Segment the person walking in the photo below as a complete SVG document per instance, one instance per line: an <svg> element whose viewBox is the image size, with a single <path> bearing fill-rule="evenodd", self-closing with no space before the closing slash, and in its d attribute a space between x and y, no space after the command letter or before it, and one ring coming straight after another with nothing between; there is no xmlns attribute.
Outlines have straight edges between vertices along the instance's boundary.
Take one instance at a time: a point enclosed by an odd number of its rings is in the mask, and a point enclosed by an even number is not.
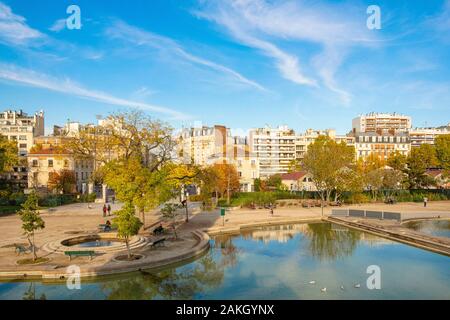
<svg viewBox="0 0 450 320"><path fill-rule="evenodd" d="M109 217L111 214L111 207L109 203L107 207L108 215Z"/></svg>
<svg viewBox="0 0 450 320"><path fill-rule="evenodd" d="M425 196L423 200L424 204L424 207L427 207L428 198L426 197Z"/></svg>
<svg viewBox="0 0 450 320"><path fill-rule="evenodd" d="M105 203L104 205L103 208L103 217L106 217L107 208Z"/></svg>

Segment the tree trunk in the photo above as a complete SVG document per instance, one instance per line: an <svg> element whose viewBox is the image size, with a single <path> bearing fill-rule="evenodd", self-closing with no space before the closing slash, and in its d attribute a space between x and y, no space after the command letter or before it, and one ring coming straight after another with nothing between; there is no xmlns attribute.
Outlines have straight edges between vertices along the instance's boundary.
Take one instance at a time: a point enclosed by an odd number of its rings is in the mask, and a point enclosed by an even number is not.
<svg viewBox="0 0 450 320"><path fill-rule="evenodd" d="M187 199L186 197L185 212L186 216L186 220L184 221L189 222L189 217L188 206Z"/></svg>
<svg viewBox="0 0 450 320"><path fill-rule="evenodd" d="M31 246L32 246L33 257L33 261L36 261L37 260L37 256L34 243L35 243L34 234L33 232L32 237L32 242Z"/></svg>
<svg viewBox="0 0 450 320"><path fill-rule="evenodd" d="M125 237L126 246L128 254L128 259L131 260L131 251L130 249L128 237L126 239Z"/></svg>
<svg viewBox="0 0 450 320"><path fill-rule="evenodd" d="M176 230L176 226L174 224L173 226L173 230L175 238L176 241L178 239Z"/></svg>

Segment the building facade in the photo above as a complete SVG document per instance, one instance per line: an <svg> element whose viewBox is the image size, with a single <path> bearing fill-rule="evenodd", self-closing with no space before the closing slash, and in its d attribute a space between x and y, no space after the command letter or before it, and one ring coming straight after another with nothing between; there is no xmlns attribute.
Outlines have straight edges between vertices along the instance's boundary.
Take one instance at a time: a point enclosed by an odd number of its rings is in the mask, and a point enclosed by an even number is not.
<svg viewBox="0 0 450 320"><path fill-rule="evenodd" d="M450 123L446 126L439 127L433 128L415 128L410 130L411 146L414 147L420 147L421 144L429 144L434 145L436 138L441 135L450 135Z"/></svg>
<svg viewBox="0 0 450 320"><path fill-rule="evenodd" d="M408 132L411 128L411 118L412 117L395 113L368 113L368 114L357 117L352 120L352 132L356 133L377 132L387 130L394 130L397 132Z"/></svg>
<svg viewBox="0 0 450 320"><path fill-rule="evenodd" d="M29 171L28 180L28 188L36 188L47 191L49 190L49 180L52 174L59 173L64 170L74 172L76 183L72 192L76 192L85 193L87 186L94 171L93 159L76 159L73 155L66 152L63 147L65 137L55 136L50 137L40 137L36 139L36 146L29 151L27 158Z"/></svg>
<svg viewBox="0 0 450 320"><path fill-rule="evenodd" d="M409 134L406 132L395 133L389 132L378 133L374 132L368 132L364 133L355 134L355 150L357 159L365 158L373 154L385 160L393 153L398 152L404 155L408 155L411 149L411 146Z"/></svg>
<svg viewBox="0 0 450 320"><path fill-rule="evenodd" d="M296 159L296 144L297 138L294 131L286 126L281 126L277 128L264 127L266 128L251 129L249 135L249 143L251 152L259 161L259 172L261 178L266 178L276 174L280 174L287 173L292 162L292 161Z"/></svg>
<svg viewBox="0 0 450 320"><path fill-rule="evenodd" d="M28 171L26 157L33 146L35 138L39 136L43 136L45 132L44 121L44 111L39 111L33 115L29 115L21 110L17 111L8 110L0 113L0 133L8 138L8 140L17 142L19 161L19 165L14 167L12 172L5 174L5 177L12 182L19 188L26 188L28 184Z"/></svg>

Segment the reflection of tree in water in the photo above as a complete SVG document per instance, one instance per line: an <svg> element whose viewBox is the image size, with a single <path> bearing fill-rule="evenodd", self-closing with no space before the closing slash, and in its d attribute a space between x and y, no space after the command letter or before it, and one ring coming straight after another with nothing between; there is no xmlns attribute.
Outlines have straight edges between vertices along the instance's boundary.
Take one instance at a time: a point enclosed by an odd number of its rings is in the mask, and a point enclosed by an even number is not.
<svg viewBox="0 0 450 320"><path fill-rule="evenodd" d="M415 231L430 230L428 231L437 230L450 230L450 220L438 220L430 221L425 220L423 221L412 221L405 224L406 227L411 229Z"/></svg>
<svg viewBox="0 0 450 320"><path fill-rule="evenodd" d="M308 249L313 257L317 258L320 260L333 260L352 255L359 241L360 241L361 233L351 230L340 230L332 228L332 224L326 223L316 223L312 224L308 224L308 227L305 231L306 238L309 238Z"/></svg>
<svg viewBox="0 0 450 320"><path fill-rule="evenodd" d="M191 265L194 267L190 269L181 268L181 271L174 268L155 273L142 271L140 275L130 278L106 283L102 286L105 291L109 291L107 298L111 300L117 299L126 300L167 299L193 299L195 295L204 291L209 288L213 288L218 286L222 283L224 275L222 267L217 264L212 258L209 254Z"/></svg>
<svg viewBox="0 0 450 320"><path fill-rule="evenodd" d="M24 292L22 299L25 300L37 300L36 297L36 292L35 283L33 282L31 282L26 292ZM46 296L43 292L39 298L39 300L46 300Z"/></svg>
<svg viewBox="0 0 450 320"><path fill-rule="evenodd" d="M235 266L238 261L238 257L240 250L233 243L233 236L219 236L214 239L214 249L220 249L221 255L221 266L224 267L231 266Z"/></svg>

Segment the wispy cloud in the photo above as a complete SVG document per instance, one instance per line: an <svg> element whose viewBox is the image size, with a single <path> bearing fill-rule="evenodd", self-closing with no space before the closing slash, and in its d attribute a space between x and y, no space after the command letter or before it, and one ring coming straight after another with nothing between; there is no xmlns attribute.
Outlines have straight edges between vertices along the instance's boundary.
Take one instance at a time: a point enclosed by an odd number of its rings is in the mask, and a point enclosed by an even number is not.
<svg viewBox="0 0 450 320"><path fill-rule="evenodd" d="M10 7L1 2L0 3L0 42L17 45L22 45L45 38L45 35L27 25L25 18L19 15L13 13Z"/></svg>
<svg viewBox="0 0 450 320"><path fill-rule="evenodd" d="M190 53L187 51L175 41L167 37L161 36L145 30L129 25L122 21L115 21L111 26L106 29L106 35L114 39L119 39L133 44L137 46L145 46L154 48L161 50L169 51L184 60L219 72L228 76L240 83L250 86L262 91L267 91L264 87L255 81L249 79L238 72L230 68L216 62L208 60Z"/></svg>
<svg viewBox="0 0 450 320"><path fill-rule="evenodd" d="M266 55L273 58L276 66L280 73L284 78L300 85L314 86L318 83L313 76L307 75L302 69L308 62L302 61L293 54L281 49L278 42L301 42L306 45L322 47L322 51L313 61L327 62L324 64L312 63L326 88L339 95L342 104L348 104L352 95L340 87L335 79L335 75L344 59L348 48L355 45L376 45L376 38L368 30L365 25L365 20L356 18L355 12L359 12L363 18L366 9L357 11L353 6L345 4L322 4L315 2L313 6L305 1L276 1L254 0L230 0L217 2L213 1L202 1L200 9L193 12L196 16L210 20L223 27L234 39L243 44L252 47L261 51Z"/></svg>
<svg viewBox="0 0 450 320"><path fill-rule="evenodd" d="M26 69L9 64L0 64L0 78L6 81L48 90L66 94L84 99L96 101L112 105L133 108L137 108L167 115L173 119L182 120L189 119L190 116L169 108L129 100L120 98L104 92L88 89L77 83L69 79L58 79L45 74L39 73L32 70Z"/></svg>
<svg viewBox="0 0 450 320"><path fill-rule="evenodd" d="M59 32L66 28L66 19L58 19L60 20L56 20L53 25L49 28L49 30L55 32Z"/></svg>

